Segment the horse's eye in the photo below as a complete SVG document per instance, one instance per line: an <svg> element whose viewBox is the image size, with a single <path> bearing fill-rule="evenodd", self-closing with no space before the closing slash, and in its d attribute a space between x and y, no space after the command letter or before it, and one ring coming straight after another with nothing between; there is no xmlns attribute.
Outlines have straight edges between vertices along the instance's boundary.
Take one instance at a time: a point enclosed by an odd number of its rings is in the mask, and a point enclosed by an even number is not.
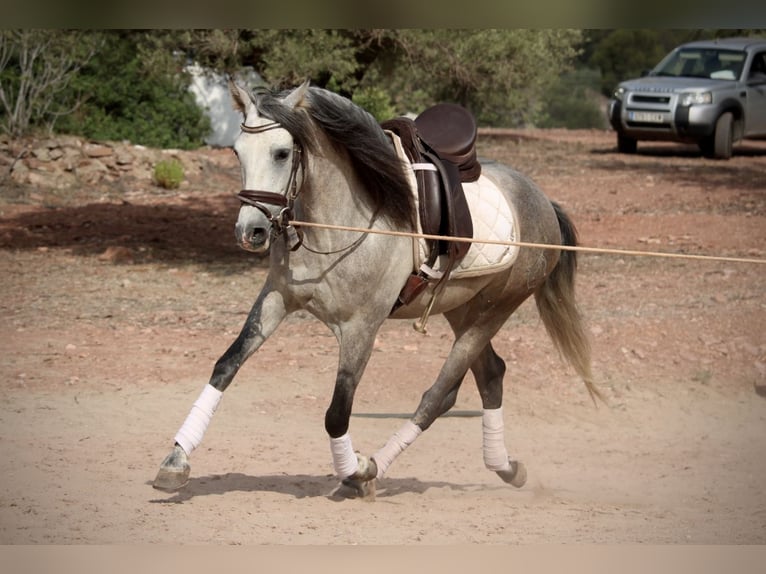
<svg viewBox="0 0 766 574"><path fill-rule="evenodd" d="M274 156L274 160L279 162L283 162L287 160L290 154L290 150L285 148L280 149L276 149L273 155Z"/></svg>

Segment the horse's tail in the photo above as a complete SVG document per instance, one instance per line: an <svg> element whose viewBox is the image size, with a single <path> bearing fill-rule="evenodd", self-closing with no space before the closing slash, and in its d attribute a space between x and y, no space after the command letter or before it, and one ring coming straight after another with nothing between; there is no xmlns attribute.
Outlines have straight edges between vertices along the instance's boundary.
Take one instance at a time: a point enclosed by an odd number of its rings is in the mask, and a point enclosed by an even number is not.
<svg viewBox="0 0 766 574"><path fill-rule="evenodd" d="M562 250L557 264L543 283L535 293L536 304L544 325L558 351L573 367L584 382L595 405L597 398L606 403L604 397L594 384L591 369L591 353L590 342L583 325L583 320L575 301L575 278L577 266L577 258L576 251ZM563 245L577 246L577 231L571 219L557 203L552 202L560 227Z"/></svg>

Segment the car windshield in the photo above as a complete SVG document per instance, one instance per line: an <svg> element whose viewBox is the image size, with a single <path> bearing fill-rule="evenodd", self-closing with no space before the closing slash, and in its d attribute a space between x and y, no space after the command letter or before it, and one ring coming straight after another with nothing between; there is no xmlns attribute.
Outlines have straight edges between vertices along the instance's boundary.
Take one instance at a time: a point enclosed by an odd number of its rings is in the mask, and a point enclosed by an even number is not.
<svg viewBox="0 0 766 574"><path fill-rule="evenodd" d="M739 78L742 70L746 55L744 51L727 50L715 48L681 48L668 55L650 74L654 76L689 77L705 78L725 80L735 80Z"/></svg>

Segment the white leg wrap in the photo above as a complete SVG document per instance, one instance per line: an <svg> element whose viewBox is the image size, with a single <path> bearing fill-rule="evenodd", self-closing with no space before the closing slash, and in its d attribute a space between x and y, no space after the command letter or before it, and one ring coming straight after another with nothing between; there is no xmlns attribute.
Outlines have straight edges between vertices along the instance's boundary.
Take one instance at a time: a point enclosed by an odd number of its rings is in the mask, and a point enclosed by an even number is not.
<svg viewBox="0 0 766 574"><path fill-rule="evenodd" d="M496 471L509 470L510 464L505 444L504 435L504 429L503 412L502 407L495 409L484 409L482 418L483 438L483 456L485 465L489 470Z"/></svg>
<svg viewBox="0 0 766 574"><path fill-rule="evenodd" d="M330 443L334 467L336 473L339 478L344 479L356 473L358 469L358 460L352 446L350 435L347 433L339 437L330 439Z"/></svg>
<svg viewBox="0 0 766 574"><path fill-rule="evenodd" d="M221 400L223 393L210 385L206 384L198 399L195 402L190 412L182 426L175 437L175 442L178 443L188 456L200 444L204 434L210 423L212 416L216 410Z"/></svg>
<svg viewBox="0 0 766 574"><path fill-rule="evenodd" d="M417 439L422 430L411 421L407 421L387 442L385 445L372 456L377 466L377 478L381 478L395 458Z"/></svg>

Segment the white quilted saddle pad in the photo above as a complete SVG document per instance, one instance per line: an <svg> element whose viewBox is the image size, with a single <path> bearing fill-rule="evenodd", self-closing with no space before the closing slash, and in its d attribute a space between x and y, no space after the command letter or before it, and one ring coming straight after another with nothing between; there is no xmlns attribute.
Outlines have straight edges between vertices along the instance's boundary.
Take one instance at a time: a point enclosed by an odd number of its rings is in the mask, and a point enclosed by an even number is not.
<svg viewBox="0 0 766 574"><path fill-rule="evenodd" d="M517 225L514 211L501 190L488 178L482 176L475 182L462 184L473 222L473 241L468 252L451 274L450 278L472 277L501 270L512 265L518 254L518 246L499 243L483 243L482 241L502 242L517 241ZM427 259L426 240L419 240L416 260L419 266ZM446 264L446 256L440 256L433 268L438 272L441 266Z"/></svg>
<svg viewBox="0 0 766 574"><path fill-rule="evenodd" d="M489 179L483 175L475 182L462 184L473 222L473 242L465 257L451 273L450 278L473 277L498 271L511 266L518 255L518 246L494 243L481 243L484 241L517 242L518 228L515 211L499 188ZM413 239L414 268L416 272L426 260L428 255L426 241L421 239ZM386 131L393 143L399 157L408 163L399 138L396 134ZM408 175L411 190L419 213L419 199L414 171L410 169ZM435 263L433 271L438 272L446 263L446 256L441 256ZM419 219L417 233L422 233Z"/></svg>

